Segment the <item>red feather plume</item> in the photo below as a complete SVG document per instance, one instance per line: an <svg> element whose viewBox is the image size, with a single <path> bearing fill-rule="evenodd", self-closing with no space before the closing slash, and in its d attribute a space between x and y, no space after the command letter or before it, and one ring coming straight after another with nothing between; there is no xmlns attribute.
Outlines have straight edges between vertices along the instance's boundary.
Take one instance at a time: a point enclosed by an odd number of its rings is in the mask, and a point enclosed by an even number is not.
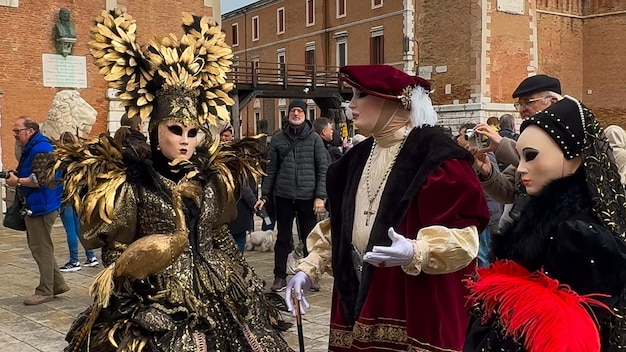
<svg viewBox="0 0 626 352"><path fill-rule="evenodd" d="M599 332L594 319L585 307L591 304L609 309L606 305L594 299L590 295L582 296L573 291L568 285L563 285L539 271L532 273L514 261L503 260L495 263L488 268L477 268L477 279L465 280L471 292L470 300L481 304L484 314L483 318L487 320L496 314L507 335L519 341L523 341L525 349L531 352L564 352L581 351L589 352L600 351L600 343Z"/></svg>

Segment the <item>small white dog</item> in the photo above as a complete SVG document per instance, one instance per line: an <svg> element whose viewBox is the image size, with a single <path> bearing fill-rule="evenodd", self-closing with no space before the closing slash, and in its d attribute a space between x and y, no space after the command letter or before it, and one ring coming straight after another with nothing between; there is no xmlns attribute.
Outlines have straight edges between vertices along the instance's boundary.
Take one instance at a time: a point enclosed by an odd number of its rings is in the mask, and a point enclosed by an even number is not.
<svg viewBox="0 0 626 352"><path fill-rule="evenodd" d="M245 248L247 252L248 251L257 250L263 252L270 252L274 250L274 246L276 241L276 235L275 231L271 230L267 230L265 231L256 231L248 233L246 237L246 244Z"/></svg>

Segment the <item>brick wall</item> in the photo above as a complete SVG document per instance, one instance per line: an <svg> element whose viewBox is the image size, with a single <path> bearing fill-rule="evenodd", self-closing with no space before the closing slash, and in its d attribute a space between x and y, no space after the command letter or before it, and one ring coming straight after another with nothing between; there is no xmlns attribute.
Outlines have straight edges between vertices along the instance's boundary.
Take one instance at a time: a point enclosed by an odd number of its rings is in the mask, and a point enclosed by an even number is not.
<svg viewBox="0 0 626 352"><path fill-rule="evenodd" d="M53 42L53 27L58 21L58 10L64 6L70 9L72 22L76 28L78 39L74 45L73 56L87 56L87 89L81 89L81 96L98 111L98 119L92 130L92 136L105 131L108 102L105 96L106 83L99 74L88 51L89 30L95 17L105 8L105 0L49 0L44 2L38 1L20 1L18 8L0 6L0 33L0 61L2 65L0 72L0 90L3 94L1 105L2 126L0 134L3 165L5 169L15 167L16 163L13 152L14 139L11 131L14 120L24 114L40 122L44 121L54 96L59 89L43 87L42 53L55 54L56 50ZM148 0L137 1L119 0L118 5L126 8L129 13L137 19L138 31L138 42L143 45L155 34L163 36L171 32L181 35L181 12L185 11L197 14L212 15L212 8L204 6L205 0L170 0L166 1Z"/></svg>
<svg viewBox="0 0 626 352"><path fill-rule="evenodd" d="M473 86L478 83L475 69L476 57L472 53L480 51L480 45L472 46L477 43L471 39L477 35L480 36L474 21L480 22L480 17L470 16L473 2L468 1L442 0L434 1L418 0L416 5L417 19L416 24L417 28L416 35L419 45L419 51L418 58L420 67L431 66L432 70L431 84L435 91L432 96L433 104L449 104L458 99L462 104L467 102L472 93L476 93ZM435 69L441 66L447 66L447 72L437 73ZM451 94L445 94L445 88L447 84L451 84Z"/></svg>
<svg viewBox="0 0 626 352"><path fill-rule="evenodd" d="M583 22L581 19L540 13L538 17L539 57L539 71L560 79L563 93L578 97L582 97L583 83L583 63L584 59L583 42Z"/></svg>
<svg viewBox="0 0 626 352"><path fill-rule="evenodd" d="M527 9L527 13L523 15L517 15L496 11L496 1L491 1L491 7L488 14L490 20L487 25L489 32L487 40L489 61L486 67L488 75L487 80L491 102L499 103L512 101L511 94L522 80L527 77L533 65L533 58L532 54L534 43L530 38L532 38L532 29L530 25L532 18Z"/></svg>
<svg viewBox="0 0 626 352"><path fill-rule="evenodd" d="M623 58L626 54L626 44L622 38L626 30L626 2L617 0L587 1L574 1L539 0L538 5L539 11L540 65L544 72L554 75L561 80L563 92L578 98L591 108L603 125L616 124L626 128L626 108L623 103L626 92L626 74L622 68ZM546 10L552 13L541 13Z"/></svg>
<svg viewBox="0 0 626 352"><path fill-rule="evenodd" d="M616 124L626 128L626 72L624 68L624 59L626 55L626 43L623 39L603 40L598 38L612 38L618 32L623 36L626 31L626 14L618 16L611 16L591 18L585 20L584 36L583 40L584 46L584 58L583 71L584 81L581 98L594 112L603 125Z"/></svg>

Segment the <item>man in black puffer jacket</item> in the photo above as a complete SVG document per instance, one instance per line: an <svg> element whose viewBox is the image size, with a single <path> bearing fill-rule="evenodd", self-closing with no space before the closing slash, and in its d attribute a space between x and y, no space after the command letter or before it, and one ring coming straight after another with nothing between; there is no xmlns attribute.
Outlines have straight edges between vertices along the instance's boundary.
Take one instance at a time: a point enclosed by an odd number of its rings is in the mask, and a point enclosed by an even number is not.
<svg viewBox="0 0 626 352"><path fill-rule="evenodd" d="M262 186L262 196L255 206L255 210L261 209L270 197L274 196L277 227L277 240L275 246L275 264L274 271L275 279L271 288L273 292L282 291L286 286L286 270L287 258L293 247L292 233L293 221L296 216L301 241L306 244L306 238L316 224L316 214L324 211L324 202L326 198L326 171L328 167L327 151L321 138L317 133L313 133L312 123L306 119L307 104L301 100L293 100L289 106L288 122L283 125L282 130L272 138L269 148L268 156L269 162L266 169L267 177L264 178ZM308 254L305 245L304 256Z"/></svg>

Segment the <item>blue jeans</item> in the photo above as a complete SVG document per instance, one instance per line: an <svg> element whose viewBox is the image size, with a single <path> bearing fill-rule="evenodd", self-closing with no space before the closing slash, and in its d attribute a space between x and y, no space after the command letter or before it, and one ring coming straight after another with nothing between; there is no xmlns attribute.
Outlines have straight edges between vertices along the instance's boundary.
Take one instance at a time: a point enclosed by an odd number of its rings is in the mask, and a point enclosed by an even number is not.
<svg viewBox="0 0 626 352"><path fill-rule="evenodd" d="M64 205L61 210L60 216L64 227L66 231L71 263L75 263L79 262L78 257L78 247L79 239L78 235L79 225L79 220L78 216L71 205ZM85 250L85 254L88 259L96 257L93 250Z"/></svg>
<svg viewBox="0 0 626 352"><path fill-rule="evenodd" d="M236 243L238 248L241 253L244 253L245 249L246 242L246 238L247 232L246 231L236 234L232 234L233 237Z"/></svg>
<svg viewBox="0 0 626 352"><path fill-rule="evenodd" d="M479 234L479 239L478 262L479 267L489 267L489 262L488 257L490 249L490 228L486 227L484 231Z"/></svg>

